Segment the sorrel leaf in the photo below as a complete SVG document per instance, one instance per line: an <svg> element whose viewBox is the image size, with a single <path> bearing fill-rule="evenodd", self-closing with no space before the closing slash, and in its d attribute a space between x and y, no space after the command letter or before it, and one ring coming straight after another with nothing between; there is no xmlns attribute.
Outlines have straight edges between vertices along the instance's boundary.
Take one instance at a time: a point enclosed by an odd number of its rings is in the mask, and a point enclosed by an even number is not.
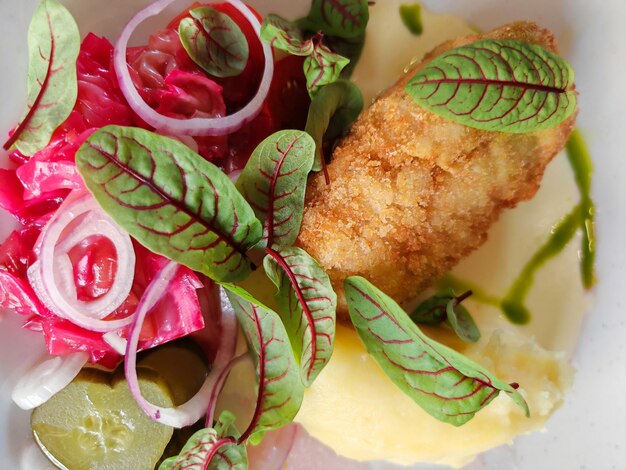
<svg viewBox="0 0 626 470"><path fill-rule="evenodd" d="M244 34L238 25L226 14L206 6L190 9L191 18L187 17L180 22L178 31L181 42L191 59L208 73L216 77L230 77L239 75L245 69L249 54L249 46Z"/></svg>
<svg viewBox="0 0 626 470"><path fill-rule="evenodd" d="M450 326L460 339L466 342L477 342L480 338L480 332L469 312L461 303L463 300L471 295L471 290L460 296L456 296L454 289L448 288L423 301L413 312L410 316L413 321L418 324L428 324L435 325L445 322Z"/></svg>
<svg viewBox="0 0 626 470"><path fill-rule="evenodd" d="M315 48L312 54L306 57L304 63L304 71L307 82L307 89L311 97L314 97L316 93L320 88L337 80L340 76L343 69L349 64L349 59L333 52L320 42Z"/></svg>
<svg viewBox="0 0 626 470"><path fill-rule="evenodd" d="M337 36L344 38L352 38L363 35L369 19L368 0L313 0L309 14L304 18L299 21L299 23L303 29L311 31L323 31L325 35Z"/></svg>
<svg viewBox="0 0 626 470"><path fill-rule="evenodd" d="M337 297L333 290L328 276L315 260L301 248L290 247L277 251L269 249L264 264L265 271L278 290L275 296L279 313L291 341L297 359L300 365L301 378L305 386L309 386L327 363L332 354L334 340Z"/></svg>
<svg viewBox="0 0 626 470"><path fill-rule="evenodd" d="M349 79L352 75L361 56L365 41L365 34L352 38L344 38L336 36L325 36L323 39L325 45L334 52L346 58L350 61L341 71L340 78Z"/></svg>
<svg viewBox="0 0 626 470"><path fill-rule="evenodd" d="M480 332L477 326L467 308L459 303L457 299L450 299L446 306L447 322L452 328L460 339L468 343L477 342L480 338Z"/></svg>
<svg viewBox="0 0 626 470"><path fill-rule="evenodd" d="M17 129L4 145L7 150L15 145L20 152L26 155L31 155L45 147L56 129L69 115L74 106L77 96L76 62L80 46L80 37L77 25L69 11L56 0L42 0L35 12L30 24L28 32L29 64L27 88L27 109Z"/></svg>
<svg viewBox="0 0 626 470"><path fill-rule="evenodd" d="M112 218L142 244L152 250L217 280L224 281L244 279L253 267L245 253L261 239L261 226L252 209L224 173L180 142L142 129L108 125L90 136L76 154L77 167L87 186L99 203Z"/></svg>
<svg viewBox="0 0 626 470"><path fill-rule="evenodd" d="M574 88L574 73L569 64L561 57L536 45L514 40L502 40L486 39L448 51L435 58L416 74L406 86L406 91L421 106L443 117L478 129L516 133L523 133L553 127L569 117L576 110L576 94Z"/></svg>
<svg viewBox="0 0 626 470"><path fill-rule="evenodd" d="M283 130L269 136L256 147L237 182L237 187L248 202L264 225L263 240L268 247L292 245L298 236L302 219L307 176L312 167L315 151L315 145L312 138L306 132L295 130Z"/></svg>
<svg viewBox="0 0 626 470"><path fill-rule="evenodd" d="M263 41L269 44L273 47L287 52L292 55L303 56L310 55L313 51L314 46L313 41L305 39L302 32L297 25L275 14L268 14L265 18L261 27L261 32L260 36Z"/></svg>
<svg viewBox="0 0 626 470"><path fill-rule="evenodd" d="M331 141L344 134L361 112L363 108L363 97L358 87L354 84L346 80L339 80L321 88L312 101L308 113L305 131L311 135L315 141L316 151L315 160L312 170L317 171L321 170L324 162L323 147L323 141Z"/></svg>
<svg viewBox="0 0 626 470"><path fill-rule="evenodd" d="M230 412L224 411L220 417L215 427L202 429L193 434L181 450L178 456L171 457L162 462L158 470L203 470L207 468L211 470L221 470L225 469L236 470L247 470L247 453L245 445L237 445L235 435L236 431L232 425L234 417ZM209 462L208 466L204 465Z"/></svg>
<svg viewBox="0 0 626 470"><path fill-rule="evenodd" d="M275 312L261 304L244 290L233 285L224 284L229 299L232 304L242 329L246 337L250 353L255 363L258 381L259 381L257 401L254 414L248 427L239 440L239 444L250 439L254 442L267 431L279 428L291 422L299 410L303 397L304 390L290 341L280 318Z"/></svg>
<svg viewBox="0 0 626 470"><path fill-rule="evenodd" d="M298 56L305 56L304 71L307 81L307 89L312 98L320 87L333 82L337 79L350 60L332 51L322 43L323 35L320 31L309 39L305 39L301 30L294 24L276 15L268 15L262 26L261 35L262 40L276 48Z"/></svg>
<svg viewBox="0 0 626 470"><path fill-rule="evenodd" d="M499 379L478 364L459 353L429 338L414 324L406 313L389 297L362 277L349 277L344 284L350 317L362 341L381 368L398 387L432 416L444 422L459 426L468 421L502 391L506 393L529 415L528 406L514 385L510 385Z"/></svg>

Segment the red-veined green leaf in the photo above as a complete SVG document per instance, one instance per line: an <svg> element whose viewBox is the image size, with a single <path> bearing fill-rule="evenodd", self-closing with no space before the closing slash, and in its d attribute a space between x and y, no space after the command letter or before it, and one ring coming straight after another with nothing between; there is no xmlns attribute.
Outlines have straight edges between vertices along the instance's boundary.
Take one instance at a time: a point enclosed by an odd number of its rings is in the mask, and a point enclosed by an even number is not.
<svg viewBox="0 0 626 470"><path fill-rule="evenodd" d="M233 285L224 285L229 299L232 304L247 341L249 349L255 363L258 382L258 396L254 414L248 427L239 440L240 443L250 439L254 442L266 431L279 428L291 422L299 410L303 397L304 390L289 338L279 316L275 312L261 304L244 290Z"/></svg>
<svg viewBox="0 0 626 470"><path fill-rule="evenodd" d="M233 425L234 415L227 411L223 411L215 427L202 429L193 434L181 450L178 456L171 457L162 462L158 470L248 470L246 446L236 444L236 430Z"/></svg>
<svg viewBox="0 0 626 470"><path fill-rule="evenodd" d="M244 279L253 267L245 253L258 242L261 236L261 226L252 209L223 172L178 141L142 129L108 125L90 136L76 154L77 167L87 186L104 210L121 226L141 243L152 250L217 280L224 281Z"/></svg>
<svg viewBox="0 0 626 470"><path fill-rule="evenodd" d="M298 236L302 219L307 176L312 167L315 151L315 145L312 138L306 132L295 130L283 130L269 136L256 147L237 182L237 187L253 208L258 217L264 222L264 230L263 239L268 247L292 245Z"/></svg>
<svg viewBox="0 0 626 470"><path fill-rule="evenodd" d="M346 80L339 80L321 88L312 101L308 113L305 131L313 137L316 147L316 154L312 170L317 171L322 170L324 162L323 145L324 140L332 140L344 134L361 112L363 108L363 97L358 87L354 84Z"/></svg>
<svg viewBox="0 0 626 470"><path fill-rule="evenodd" d="M350 317L367 350L393 382L427 412L439 420L458 426L468 421L502 391L509 395L528 415L528 406L514 385L509 385L496 377L481 366L455 351L427 337L392 299L362 277L348 277L344 283Z"/></svg>
<svg viewBox="0 0 626 470"><path fill-rule="evenodd" d="M302 380L305 386L309 386L327 363L332 354L335 330L336 304L337 299L327 275L315 260L301 248L290 247L276 251L269 249L263 265L268 276L277 287L276 299L280 315L291 340L296 357L299 361Z"/></svg>
<svg viewBox="0 0 626 470"><path fill-rule="evenodd" d="M336 36L325 36L323 40L325 45L334 52L348 59L349 63L342 69L340 76L345 79L349 79L352 75L361 56L365 41L365 32L362 35L351 38L344 38Z"/></svg>
<svg viewBox="0 0 626 470"><path fill-rule="evenodd" d="M56 0L42 0L33 17L28 30L29 62L27 93L27 109L18 127L3 147L7 150L14 145L25 155L31 155L45 147L56 129L69 115L74 106L77 96L76 61L80 46L80 37L77 25L68 10Z"/></svg>
<svg viewBox="0 0 626 470"><path fill-rule="evenodd" d="M262 25L260 37L265 42L269 44L273 47L287 52L292 55L303 56L310 55L313 51L314 46L311 40L305 40L301 30L293 23L275 14L270 14L265 17Z"/></svg>
<svg viewBox="0 0 626 470"><path fill-rule="evenodd" d="M238 25L228 15L210 7L203 6L190 10L191 18L184 18L179 25L179 36L183 46L193 61L201 67L208 73L216 77L230 77L238 75L245 69L248 60L249 46L244 34Z"/></svg>
<svg viewBox="0 0 626 470"><path fill-rule="evenodd" d="M421 106L443 117L477 129L517 133L523 133L553 127L569 117L576 110L576 93L574 87L574 73L569 64L561 57L536 45L514 40L487 39L447 51L426 64L406 85L406 91Z"/></svg>
<svg viewBox="0 0 626 470"><path fill-rule="evenodd" d="M346 38L353 38L362 35L365 31L369 18L368 0L313 0L310 11L306 18L300 19L300 25L305 29L311 31L322 31L327 35L336 36Z"/></svg>
<svg viewBox="0 0 626 470"><path fill-rule="evenodd" d="M320 42L314 49L313 53L305 58L304 65L304 70L307 81L307 89L312 98L320 88L331 83L336 81L340 76L342 70L349 63L349 59L333 52L324 45Z"/></svg>
<svg viewBox="0 0 626 470"><path fill-rule="evenodd" d="M309 39L305 40L303 34L296 25L276 15L269 15L263 23L261 34L262 40L276 48L283 50L293 55L305 56L304 71L307 81L307 89L312 98L321 87L337 80L343 70L351 60L332 51L322 43L323 35L320 31Z"/></svg>
<svg viewBox="0 0 626 470"><path fill-rule="evenodd" d="M435 325L445 322L452 328L459 338L466 342L477 342L480 338L480 332L469 312L461 303L472 294L471 290L466 292L458 297L452 288L448 288L421 302L410 315L411 319L418 324L428 324Z"/></svg>

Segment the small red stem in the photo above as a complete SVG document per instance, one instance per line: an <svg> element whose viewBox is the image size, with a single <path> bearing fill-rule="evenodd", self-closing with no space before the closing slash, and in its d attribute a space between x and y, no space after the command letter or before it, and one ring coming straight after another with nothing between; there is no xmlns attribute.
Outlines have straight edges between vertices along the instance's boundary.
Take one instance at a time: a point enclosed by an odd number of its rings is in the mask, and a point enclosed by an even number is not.
<svg viewBox="0 0 626 470"><path fill-rule="evenodd" d="M328 171L327 164L322 151L321 153L321 159L322 169L324 176L326 185L330 185L331 181L330 182L330 177Z"/></svg>
<svg viewBox="0 0 626 470"><path fill-rule="evenodd" d="M14 132L4 144L3 148L8 151L18 139L32 119L48 87L49 81L52 74L52 68L55 51L55 39L51 28L51 44L49 61L45 77L40 90L38 94L25 117Z"/></svg>
<svg viewBox="0 0 626 470"><path fill-rule="evenodd" d="M274 240L274 205L277 180L279 179L282 166L287 156L299 138L296 138L290 142L286 150L285 151L281 151L277 148L281 153L281 156L275 167L270 184L268 209L267 210L267 245L272 247Z"/></svg>
<svg viewBox="0 0 626 470"><path fill-rule="evenodd" d="M209 452L204 460L202 469L207 470L211 462L221 448L229 444L235 444L236 440L231 437L227 437L218 440Z"/></svg>
<svg viewBox="0 0 626 470"><path fill-rule="evenodd" d="M315 328L311 328L314 324L313 316L309 309L301 289L293 272L290 267L281 255L276 251L268 247L266 251L277 263L282 269L288 277L304 313L307 318L307 322L311 330L311 353L314 359L317 355L317 349ZM309 372L313 367L315 361L311 361Z"/></svg>
<svg viewBox="0 0 626 470"><path fill-rule="evenodd" d="M259 320L255 312L255 323L259 340L260 347L259 348L259 357L258 361L259 367L259 385L257 399L253 416L247 428L237 441L238 444L245 442L252 433L261 415L262 400L264 395L265 379L265 353L263 345L263 338Z"/></svg>

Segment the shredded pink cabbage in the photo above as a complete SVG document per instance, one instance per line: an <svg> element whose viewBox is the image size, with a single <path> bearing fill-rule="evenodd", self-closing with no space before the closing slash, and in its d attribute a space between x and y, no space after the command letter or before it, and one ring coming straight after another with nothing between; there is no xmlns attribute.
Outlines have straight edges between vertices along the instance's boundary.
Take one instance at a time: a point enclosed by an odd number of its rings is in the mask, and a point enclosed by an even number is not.
<svg viewBox="0 0 626 470"><path fill-rule="evenodd" d="M0 170L0 206L17 218L24 228L13 233L0 247L0 308L11 308L26 318L25 327L43 333L50 355L62 355L82 351L89 353L91 362L114 368L121 356L102 338L102 333L88 331L50 312L37 297L28 281L27 270L37 259L37 239L47 223L70 192L84 186L74 164L75 152L96 129L111 124L148 127L131 109L120 90L113 65L113 47L108 40L89 34L83 41L77 63L78 93L76 104L68 119L55 131L48 146L28 158L15 149L9 156L16 168ZM229 5L220 5L236 20L243 24L246 35L253 39L249 63L241 76L228 79L211 79L189 58L179 41L174 23L151 37L148 46L128 49L128 59L133 79L143 98L158 111L172 117L215 117L227 115L245 104L254 93L262 72L264 60L259 40L241 14ZM216 319L205 315L214 309L215 298L191 270L180 268L171 287L155 305L147 317L140 334L139 349L146 349L195 332L200 332L199 339L209 353L217 338L209 337L216 329L203 329L205 322L214 323ZM242 168L256 144L275 130L271 113L266 103L258 117L241 130L229 136L195 138L199 153L228 172ZM95 300L106 293L111 286L116 260L113 248L100 240L86 240L70 251L78 297L83 301ZM137 262L131 292L123 304L107 318L111 320L126 317L134 312L147 285L168 260L134 244ZM128 331L121 331L120 336L125 337Z"/></svg>

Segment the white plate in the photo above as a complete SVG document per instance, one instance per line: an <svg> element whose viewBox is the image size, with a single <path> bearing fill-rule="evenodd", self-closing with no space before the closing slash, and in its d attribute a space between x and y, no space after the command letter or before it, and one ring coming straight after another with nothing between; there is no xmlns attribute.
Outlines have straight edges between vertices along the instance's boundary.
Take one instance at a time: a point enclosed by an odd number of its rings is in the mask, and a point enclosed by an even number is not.
<svg viewBox="0 0 626 470"><path fill-rule="evenodd" d="M582 337L574 358L578 372L574 386L563 406L548 423L546 432L518 438L514 447L501 448L486 454L468 467L474 470L517 469L521 470L582 469L604 470L626 468L626 446L623 442L623 424L626 420L626 303L622 289L626 289L626 251L623 240L626 229L626 166L623 148L626 105L626 39L623 32L623 19L626 15L626 3L622 0L609 0L599 3L582 0L528 0L521 2L490 0L432 0L424 2L435 11L455 13L485 30L516 19L536 20L554 31L576 70L581 112L579 122L588 140L596 166L593 185L597 208L598 232L598 283L595 306L585 322ZM10 403L10 386L22 370L32 363L43 350L41 338L18 329L15 317L0 315L0 468L18 468L18 453L29 437L28 413L22 412ZM6 132L22 112L25 96L26 52L26 30L37 0L0 0L0 56L4 62L0 87L0 132ZM82 32L93 31L115 37L124 20L147 0L67 0L67 4L75 15ZM303 8L303 2L259 1L251 3L263 6L263 10L282 11ZM0 213L0 239L4 238L13 226L12 220Z"/></svg>

